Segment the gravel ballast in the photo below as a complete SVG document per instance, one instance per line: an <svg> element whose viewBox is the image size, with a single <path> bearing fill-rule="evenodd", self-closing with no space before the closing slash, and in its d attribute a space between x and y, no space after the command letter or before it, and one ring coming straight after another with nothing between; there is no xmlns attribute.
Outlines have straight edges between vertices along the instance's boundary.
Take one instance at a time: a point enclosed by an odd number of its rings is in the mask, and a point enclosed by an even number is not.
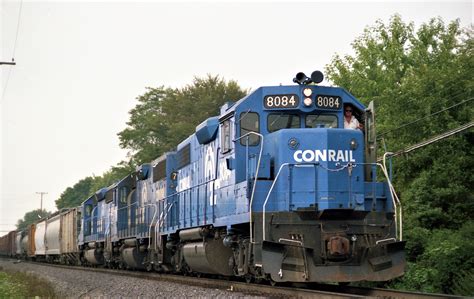
<svg viewBox="0 0 474 299"><path fill-rule="evenodd" d="M93 298L102 297L111 298L126 297L133 298L137 297L144 298L158 297L175 298L195 297L244 298L257 298L257 297L241 293L224 290L179 284L172 282L135 278L135 277L122 276L71 269L66 269L49 266L22 262L16 263L12 260L0 259L0 267L14 271L24 271L35 274L51 282L54 287L58 297L63 298Z"/></svg>

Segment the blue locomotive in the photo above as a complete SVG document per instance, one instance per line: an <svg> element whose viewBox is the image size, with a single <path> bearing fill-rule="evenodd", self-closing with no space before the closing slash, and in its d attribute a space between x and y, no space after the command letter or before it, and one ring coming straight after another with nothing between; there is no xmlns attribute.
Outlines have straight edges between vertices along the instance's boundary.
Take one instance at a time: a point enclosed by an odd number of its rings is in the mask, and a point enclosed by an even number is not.
<svg viewBox="0 0 474 299"><path fill-rule="evenodd" d="M318 282L385 281L402 275L405 267L404 243L401 239L401 210L384 164L377 163L373 105L365 107L344 89L315 85L322 81L322 74L316 70L310 78L298 72L293 86L261 87L234 103L230 102L221 107L219 115L206 120L196 127L195 133L177 145L176 149L137 169L119 182L96 193L82 204L80 232L77 240L82 263L124 268L141 268L158 271L232 276L276 282ZM344 129L344 107L351 107L356 117L365 125L363 130ZM386 177L386 182L377 182L377 167Z"/></svg>

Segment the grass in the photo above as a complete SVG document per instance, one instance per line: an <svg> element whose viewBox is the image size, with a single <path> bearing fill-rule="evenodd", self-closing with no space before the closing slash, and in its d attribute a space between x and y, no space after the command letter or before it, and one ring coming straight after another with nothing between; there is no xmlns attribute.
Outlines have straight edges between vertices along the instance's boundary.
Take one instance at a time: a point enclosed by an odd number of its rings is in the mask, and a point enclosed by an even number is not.
<svg viewBox="0 0 474 299"><path fill-rule="evenodd" d="M30 298L34 297L47 298L53 298L57 297L51 284L47 281L38 277L35 275L23 272L14 272L5 270L0 266L0 298Z"/></svg>

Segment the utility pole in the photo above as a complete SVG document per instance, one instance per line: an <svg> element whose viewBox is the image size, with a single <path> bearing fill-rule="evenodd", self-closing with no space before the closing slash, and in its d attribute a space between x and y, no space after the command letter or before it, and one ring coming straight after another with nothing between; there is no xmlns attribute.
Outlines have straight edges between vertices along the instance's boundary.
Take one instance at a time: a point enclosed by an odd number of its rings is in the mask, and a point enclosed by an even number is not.
<svg viewBox="0 0 474 299"><path fill-rule="evenodd" d="M16 62L12 61L13 62L1 62L0 60L0 65L16 65Z"/></svg>
<svg viewBox="0 0 474 299"><path fill-rule="evenodd" d="M40 208L42 211L43 196L44 195L49 193L46 192L36 192L36 194L40 194L41 198L41 204Z"/></svg>

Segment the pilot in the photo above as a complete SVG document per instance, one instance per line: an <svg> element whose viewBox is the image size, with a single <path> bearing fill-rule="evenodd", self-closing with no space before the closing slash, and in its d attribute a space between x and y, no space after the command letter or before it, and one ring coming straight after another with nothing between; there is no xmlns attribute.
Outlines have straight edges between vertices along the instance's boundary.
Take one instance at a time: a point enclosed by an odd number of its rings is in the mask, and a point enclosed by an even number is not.
<svg viewBox="0 0 474 299"><path fill-rule="evenodd" d="M346 105L344 109L344 128L347 129L358 129L362 130L363 128L362 124L359 123L359 122L353 114L353 107L350 105Z"/></svg>

